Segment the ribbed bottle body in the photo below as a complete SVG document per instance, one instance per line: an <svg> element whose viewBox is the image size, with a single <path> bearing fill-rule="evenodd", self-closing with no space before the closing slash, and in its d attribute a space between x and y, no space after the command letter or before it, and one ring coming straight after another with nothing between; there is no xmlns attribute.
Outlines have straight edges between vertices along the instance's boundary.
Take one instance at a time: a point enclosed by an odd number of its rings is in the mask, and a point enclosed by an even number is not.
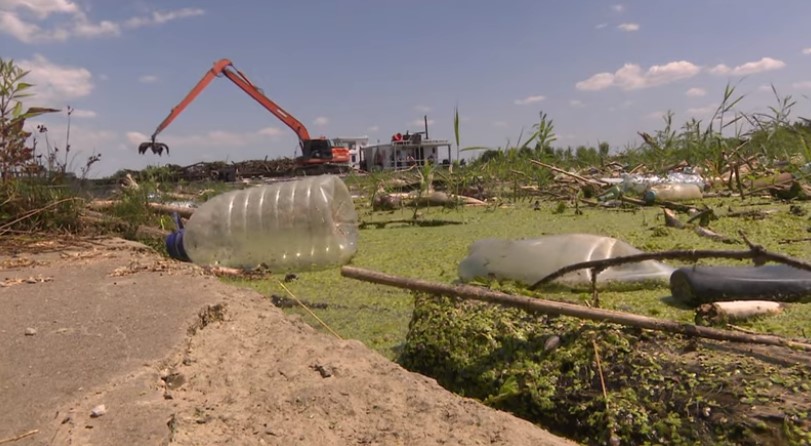
<svg viewBox="0 0 811 446"><path fill-rule="evenodd" d="M645 194L644 198L646 202L651 203L659 201L679 201L698 200L703 198L703 193L699 185L692 183L670 183L651 186Z"/></svg>
<svg viewBox="0 0 811 446"><path fill-rule="evenodd" d="M356 252L358 235L357 216L350 193L341 179L333 175L321 175L229 192L212 198L197 209L186 225L183 245L193 263L248 268L264 265L274 272L317 270L347 263Z"/></svg>

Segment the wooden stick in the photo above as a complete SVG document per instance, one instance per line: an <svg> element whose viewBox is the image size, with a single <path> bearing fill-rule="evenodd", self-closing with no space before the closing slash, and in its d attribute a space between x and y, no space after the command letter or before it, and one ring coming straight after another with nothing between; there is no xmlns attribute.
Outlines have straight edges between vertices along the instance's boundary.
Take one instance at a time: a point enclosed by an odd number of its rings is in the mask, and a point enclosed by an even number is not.
<svg viewBox="0 0 811 446"><path fill-rule="evenodd" d="M694 231L697 235L708 238L715 241L727 244L737 244L741 242L717 233L707 228L700 226L695 226Z"/></svg>
<svg viewBox="0 0 811 446"><path fill-rule="evenodd" d="M36 434L40 431L38 429L34 429L25 433L12 437L0 440L0 444L3 444L12 442L20 440Z"/></svg>
<svg viewBox="0 0 811 446"><path fill-rule="evenodd" d="M177 212L179 216L189 219L196 209L192 208L179 206L174 206L161 203L150 202L146 205L159 213L170 214ZM108 200L96 200L88 203L87 206L92 209L99 210L108 209L116 205L118 201Z"/></svg>
<svg viewBox="0 0 811 446"><path fill-rule="evenodd" d="M583 182L587 183L596 184L602 186L606 185L609 183L599 180L586 178L577 174L572 173L554 166L538 161L530 159L529 161L534 164L547 168L554 171L571 177Z"/></svg>
<svg viewBox="0 0 811 446"><path fill-rule="evenodd" d="M764 261L771 261L786 264L802 270L811 271L811 264L779 254L770 252L759 246L750 244L745 238L744 240L751 248L747 251L697 250L677 250L661 252L644 253L583 262L566 266L548 275L529 287L530 291L535 289L573 271L596 268L601 269L628 263L636 263L649 260L686 260L695 261L707 258L718 258L742 260L753 259L757 263Z"/></svg>
<svg viewBox="0 0 811 446"><path fill-rule="evenodd" d="M609 310L589 308L574 304L552 301L521 295L512 295L468 285L451 285L401 277L357 267L345 266L341 268L341 276L374 283L433 294L451 296L491 303L538 313L567 316L596 321L602 321L640 328L724 341L789 347L811 352L811 344L792 341L773 335L754 335L643 316L630 313Z"/></svg>
<svg viewBox="0 0 811 446"><path fill-rule="evenodd" d="M761 316L780 314L785 305L783 303L771 301L728 301L708 303L700 305L696 310L696 322L703 321L715 324L722 322L729 322L746 320Z"/></svg>
<svg viewBox="0 0 811 446"><path fill-rule="evenodd" d="M98 212L85 210L83 215L79 216L81 220L87 223L94 224L102 224L107 222L123 226L128 224L119 218L103 214ZM136 235L151 238L164 238L172 231L166 231L156 228L144 225L139 225L136 229Z"/></svg>
<svg viewBox="0 0 811 446"><path fill-rule="evenodd" d="M685 228L685 224L681 222L673 211L667 208L663 208L664 217L666 226L675 228L680 229Z"/></svg>

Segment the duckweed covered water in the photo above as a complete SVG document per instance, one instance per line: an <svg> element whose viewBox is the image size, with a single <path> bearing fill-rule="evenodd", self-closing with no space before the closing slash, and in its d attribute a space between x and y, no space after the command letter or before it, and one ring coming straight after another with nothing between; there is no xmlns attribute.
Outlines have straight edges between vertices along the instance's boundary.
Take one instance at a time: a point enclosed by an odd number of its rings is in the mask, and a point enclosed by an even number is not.
<svg viewBox="0 0 811 446"><path fill-rule="evenodd" d="M302 274L286 286L300 299L309 303L317 316L343 337L358 339L408 368L433 377L450 390L513 413L560 434L588 444L604 444L614 437L622 444L805 444L811 439L806 420L811 407L807 398L809 370L804 366L771 365L734 351L714 350L684 338L608 324L530 314L518 310L435 297L343 278L337 270ZM745 250L744 243L729 245L701 237L690 230L665 228L660 208L617 210L585 208L581 214L551 203L536 211L526 202L508 208L422 209L423 218L463 223L423 227L401 224L361 230L359 251L351 264L396 275L448 283L457 280L457 268L472 242L484 238L532 238L548 234L591 233L619 238L647 252L680 249ZM811 258L811 242L780 244L780 240L808 237L809 217L791 214L787 205L760 200L706 200L721 218L709 226L718 233L734 238L743 230L750 240L774 251L801 258ZM642 286L615 285L599 292L601 307L690 323L695 319L694 309L673 303L667 283ZM792 304L780 315L738 324L750 330L795 337L806 337L811 304ZM588 304L592 297L589 290L551 287L531 293L514 283L488 283L492 288L554 300ZM364 222L410 219L413 209L386 213L360 212ZM247 284L268 295L286 296L277 278ZM745 209L772 210L765 219L723 217L728 211ZM600 352L609 407L605 401L595 360L595 345ZM285 311L298 314L319 330L319 322L295 306ZM703 260L705 264L747 264L731 260Z"/></svg>
<svg viewBox="0 0 811 446"><path fill-rule="evenodd" d="M352 261L352 265L402 276L449 283L458 279L457 268L472 242L484 238L531 238L549 234L583 232L615 237L645 251L661 251L675 249L746 249L743 244L731 245L709 240L689 230L665 228L661 210L655 207L627 210L583 208L580 216L569 207L562 213L556 213L556 204L546 204L536 212L527 201L512 206L496 208L469 207L458 209L428 208L420 210L423 219L444 220L464 223L434 226L417 226L394 224L380 228L370 225L360 231L359 252ZM413 297L409 292L341 277L338 269L300 274L296 280L285 285L301 300L311 303L326 304L325 308L313 309L315 314L343 337L357 339L390 358L396 359L398 348L404 341L413 308ZM792 216L787 205L756 199L749 199L705 200L721 217L732 207L735 211L750 209L777 211L762 220L722 217L709 226L717 232L736 239L739 230L743 230L753 242L764 245L767 249L802 258L811 258L811 243L778 244L779 240L808 237L807 229L811 224L807 216ZM603 307L692 323L693 309L673 305L667 284L651 287L601 291L600 298ZM804 336L811 313L811 305L796 305L788 308L782 315L741 325L755 330L792 336ZM591 299L590 291L562 289L541 291L535 295L555 300L583 302ZM410 219L413 209L390 212L372 212L362 208L359 213L364 222ZM267 280L244 282L266 295L287 296L276 277ZM285 311L298 314L315 327L320 328L317 321L299 308L290 308ZM732 260L704 260L705 264L746 264Z"/></svg>

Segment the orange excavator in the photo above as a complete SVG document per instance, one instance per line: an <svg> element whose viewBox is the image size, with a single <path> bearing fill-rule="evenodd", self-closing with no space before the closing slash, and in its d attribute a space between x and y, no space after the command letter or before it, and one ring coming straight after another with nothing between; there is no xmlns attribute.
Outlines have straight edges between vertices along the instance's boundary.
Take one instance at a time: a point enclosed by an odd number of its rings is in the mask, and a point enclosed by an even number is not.
<svg viewBox="0 0 811 446"><path fill-rule="evenodd" d="M231 81L294 131L298 137L302 155L295 159L295 167L293 173L301 174L343 173L351 169L349 149L342 147L334 147L331 141L325 137L311 138L309 131L302 123L270 99L227 59L222 59L214 63L212 67L179 104L172 109L170 113L159 125L152 135L151 140L140 144L138 150L141 155L150 150L157 155L162 155L163 151L169 152L169 147L164 143L156 142L157 135L172 123L180 114L211 82L214 78L223 75Z"/></svg>

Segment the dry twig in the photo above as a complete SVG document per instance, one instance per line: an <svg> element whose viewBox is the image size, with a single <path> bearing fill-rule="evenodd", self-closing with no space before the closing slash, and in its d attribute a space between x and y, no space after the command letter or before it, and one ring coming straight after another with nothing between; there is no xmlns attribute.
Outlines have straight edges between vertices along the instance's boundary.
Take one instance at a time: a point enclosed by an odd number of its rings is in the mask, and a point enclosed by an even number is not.
<svg viewBox="0 0 811 446"><path fill-rule="evenodd" d="M36 434L40 431L37 429L35 429L16 436L3 439L0 439L0 444L4 444L20 440Z"/></svg>
<svg viewBox="0 0 811 446"><path fill-rule="evenodd" d="M767 261L782 263L802 270L811 271L811 264L780 254L771 252L759 245L754 245L741 233L744 242L749 246L749 250L743 251L703 250L676 250L661 252L643 253L632 255L589 261L568 265L548 275L529 287L531 291L570 272L585 269L605 269L609 267L630 263L636 263L649 260L684 260L695 261L708 258L718 258L742 260L751 259L757 264L761 264Z"/></svg>

